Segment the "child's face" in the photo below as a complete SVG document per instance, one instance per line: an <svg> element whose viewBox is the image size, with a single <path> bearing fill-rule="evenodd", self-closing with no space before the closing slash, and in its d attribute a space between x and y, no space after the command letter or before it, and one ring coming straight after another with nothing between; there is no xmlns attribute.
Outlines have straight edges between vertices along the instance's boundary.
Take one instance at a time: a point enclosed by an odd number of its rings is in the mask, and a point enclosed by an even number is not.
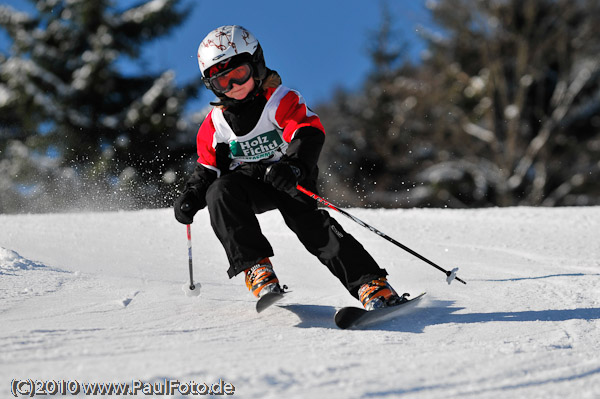
<svg viewBox="0 0 600 399"><path fill-rule="evenodd" d="M241 85L235 84L234 82L232 89L223 94L228 97L237 100L242 100L255 88L255 81L251 77L248 81Z"/></svg>

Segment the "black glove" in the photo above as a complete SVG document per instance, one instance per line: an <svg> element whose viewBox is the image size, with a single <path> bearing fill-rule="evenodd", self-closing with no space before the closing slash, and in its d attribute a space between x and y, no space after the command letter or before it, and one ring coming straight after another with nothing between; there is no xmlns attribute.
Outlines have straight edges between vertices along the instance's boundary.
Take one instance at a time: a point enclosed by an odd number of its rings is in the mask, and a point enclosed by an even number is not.
<svg viewBox="0 0 600 399"><path fill-rule="evenodd" d="M288 161L280 161L267 167L264 178L264 181L271 184L278 190L289 192L293 190L297 185L299 180L301 180L303 173L301 167Z"/></svg>
<svg viewBox="0 0 600 399"><path fill-rule="evenodd" d="M266 172L267 165L257 162L245 162L233 170L237 173L245 175L254 179L263 180Z"/></svg>
<svg viewBox="0 0 600 399"><path fill-rule="evenodd" d="M175 217L181 224L190 224L193 222L193 218L195 214L206 206L205 193L206 195L206 189L200 187L188 186L178 198L174 201L174 209Z"/></svg>

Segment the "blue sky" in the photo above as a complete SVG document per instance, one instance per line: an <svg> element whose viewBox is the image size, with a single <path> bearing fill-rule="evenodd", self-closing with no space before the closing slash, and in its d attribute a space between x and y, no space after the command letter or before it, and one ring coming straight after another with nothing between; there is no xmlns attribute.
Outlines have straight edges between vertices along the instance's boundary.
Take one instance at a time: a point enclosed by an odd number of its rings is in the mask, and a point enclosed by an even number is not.
<svg viewBox="0 0 600 399"><path fill-rule="evenodd" d="M183 25L175 29L169 36L147 44L144 53L147 68L154 70L173 69L176 73L178 83L183 83L199 75L196 54L198 45L207 33L220 25L237 24L246 27L258 38L264 51L267 65L281 74L284 84L301 92L310 106L329 99L337 87L355 89L359 87L371 66L368 54L370 34L376 31L382 20L381 0L265 0L245 1L237 0L223 1L183 0L182 5L195 4L194 9ZM415 58L422 47L418 33L423 25L429 25L428 13L422 0L389 0L388 5L394 21L394 26L409 45L411 56ZM23 0L4 0L3 3L24 11L32 11L30 2ZM201 89L199 100L193 103L194 107L201 108L214 98L209 91ZM124 7L138 3L134 0L120 0L115 3ZM136 66L123 62L124 68L135 70ZM6 48L5 39L0 38L0 48Z"/></svg>

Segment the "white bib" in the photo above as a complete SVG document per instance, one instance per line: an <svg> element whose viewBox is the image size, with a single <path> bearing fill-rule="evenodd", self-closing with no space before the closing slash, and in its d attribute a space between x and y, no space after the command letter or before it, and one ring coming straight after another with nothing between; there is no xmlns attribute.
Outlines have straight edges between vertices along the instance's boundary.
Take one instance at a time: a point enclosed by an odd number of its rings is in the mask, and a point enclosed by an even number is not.
<svg viewBox="0 0 600 399"><path fill-rule="evenodd" d="M288 144L283 138L283 129L276 124L275 119L275 113L282 97L286 94L286 90L279 90L283 87L279 87L267 102L255 127L249 132L242 136L237 136L233 131L225 119L221 108L215 108L212 112L212 119L215 129L215 136L214 138L217 143L228 143L230 151L229 156L232 160L229 168L232 170L244 162L257 162L261 161L272 162L278 161L286 152Z"/></svg>

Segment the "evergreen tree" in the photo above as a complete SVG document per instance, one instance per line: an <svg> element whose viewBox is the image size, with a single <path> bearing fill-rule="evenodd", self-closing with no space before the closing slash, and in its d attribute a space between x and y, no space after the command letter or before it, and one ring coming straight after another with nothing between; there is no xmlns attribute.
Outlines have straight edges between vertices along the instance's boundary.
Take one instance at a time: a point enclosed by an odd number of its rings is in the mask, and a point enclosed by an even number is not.
<svg viewBox="0 0 600 399"><path fill-rule="evenodd" d="M0 102L0 113L14 115L14 121L3 121L1 150L5 151L5 162L8 157L8 140L22 143L29 152L29 164L36 164L38 171L28 183L34 189L20 209L31 209L36 200L48 204L54 197L63 198L62 204L53 204L50 209L59 209L79 203L105 201L104 194L114 192L121 193L114 199L122 205L160 206L168 203L173 181L182 167L182 150L177 138L186 128L181 118L186 101L196 94L197 82L193 82L182 88L176 87L173 72L145 73L135 76L126 76L119 68L117 62L123 59L138 60L143 45L169 32L181 23L188 11L177 7L179 0L151 0L122 11L109 0L72 1L60 0L34 0L38 15L34 16L0 5L0 24L12 38L11 54L5 57L0 65L0 89L10 101ZM10 137L9 131L20 131L20 137ZM25 170L27 165L22 164L18 169ZM19 163L12 157L12 166Z"/></svg>
<svg viewBox="0 0 600 399"><path fill-rule="evenodd" d="M369 206L397 206L397 197L388 193L408 188L407 181L401 181L396 177L405 175L409 152L406 130L401 130L406 114L411 108L411 85L409 81L400 82L403 74L412 73L413 68L408 60L408 47L398 39L398 35L394 29L391 15L385 4L382 10L382 22L378 31L372 32L366 46L373 63L373 69L366 78L361 93L337 92L332 103L319 106L318 111L328 132L324 150L329 156L321 159L321 168L326 171L327 177L323 182L324 191L336 191L341 204ZM399 103L397 99L407 99L407 102Z"/></svg>
<svg viewBox="0 0 600 399"><path fill-rule="evenodd" d="M437 174L443 169L463 172L461 179L447 179L445 183L454 196L460 195L451 185L468 184L471 191L462 191L464 205L489 203L499 205L558 205L590 204L599 202L599 150L600 130L596 119L600 112L600 67L598 33L600 22L600 4L596 1L537 0L496 2L474 2L462 0L446 0L435 3L432 9L434 18L444 30L444 39L432 38L429 43L431 57L425 64L436 78L434 90L444 94L433 129L444 136L444 145L452 154L448 160L436 164L429 172ZM434 181L424 174L423 179Z"/></svg>
<svg viewBox="0 0 600 399"><path fill-rule="evenodd" d="M328 130L328 150L337 151L335 165L321 165L333 175L325 181L325 189L366 189L363 203L350 201L356 194L344 196L349 205L413 206L568 205L600 204L600 61L599 55L600 3L594 0L513 0L498 2L459 0L428 1L438 32L426 31L427 52L421 64L412 66L404 61L392 69L384 62L394 59L373 53L374 71L360 93L338 93L333 103L319 109ZM365 163L380 165L376 174L361 166ZM384 22L378 44L389 30ZM392 35L387 42L401 41Z"/></svg>

